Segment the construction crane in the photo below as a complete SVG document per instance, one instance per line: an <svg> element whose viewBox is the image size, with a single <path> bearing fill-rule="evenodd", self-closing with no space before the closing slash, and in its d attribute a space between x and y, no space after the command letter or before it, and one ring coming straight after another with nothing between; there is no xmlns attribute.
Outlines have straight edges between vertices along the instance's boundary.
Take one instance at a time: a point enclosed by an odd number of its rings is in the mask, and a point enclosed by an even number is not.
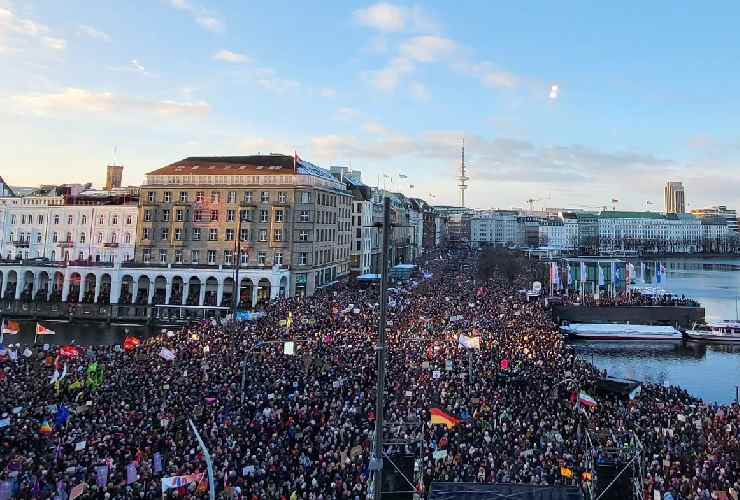
<svg viewBox="0 0 740 500"><path fill-rule="evenodd" d="M550 199L550 195L548 197L536 199L531 198L525 201L529 204L530 211L533 212L534 210L534 203L536 202L548 200Z"/></svg>
<svg viewBox="0 0 740 500"><path fill-rule="evenodd" d="M612 207L612 211L616 211L616 206L619 202L619 200L614 198L611 199Z"/></svg>

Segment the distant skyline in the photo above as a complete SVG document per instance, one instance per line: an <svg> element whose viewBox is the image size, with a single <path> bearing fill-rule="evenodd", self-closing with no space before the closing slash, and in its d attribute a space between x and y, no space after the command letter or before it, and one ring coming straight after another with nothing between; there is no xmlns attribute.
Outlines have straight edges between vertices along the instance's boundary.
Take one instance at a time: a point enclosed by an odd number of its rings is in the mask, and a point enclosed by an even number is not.
<svg viewBox="0 0 740 500"><path fill-rule="evenodd" d="M465 203L472 208L527 208L527 199L539 199L535 206L597 207L619 198L618 210L663 209L665 182L682 181L686 192L686 210L718 204L740 209L740 71L736 22L740 6L730 2L716 4L551 2L384 2L328 1L319 3L182 0L144 0L106 4L80 1L0 0L0 166L0 175L13 187L68 182L104 184L106 164L124 164L124 184L140 184L147 172L188 156L293 153L322 166L345 165L362 171L364 182L374 185L386 175L395 177L398 190L436 204L456 205L461 139L465 137L468 184Z"/></svg>

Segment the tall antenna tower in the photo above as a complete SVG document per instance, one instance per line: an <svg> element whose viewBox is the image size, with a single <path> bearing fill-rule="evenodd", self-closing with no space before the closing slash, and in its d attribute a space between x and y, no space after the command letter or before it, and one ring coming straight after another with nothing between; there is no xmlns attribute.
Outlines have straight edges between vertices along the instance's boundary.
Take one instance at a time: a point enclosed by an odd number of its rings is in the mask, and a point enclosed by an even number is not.
<svg viewBox="0 0 740 500"><path fill-rule="evenodd" d="M457 178L460 195L460 206L465 208L465 191L468 187L466 183L470 178L466 176L465 165L465 149L464 136L462 139L461 163L460 166L460 174Z"/></svg>

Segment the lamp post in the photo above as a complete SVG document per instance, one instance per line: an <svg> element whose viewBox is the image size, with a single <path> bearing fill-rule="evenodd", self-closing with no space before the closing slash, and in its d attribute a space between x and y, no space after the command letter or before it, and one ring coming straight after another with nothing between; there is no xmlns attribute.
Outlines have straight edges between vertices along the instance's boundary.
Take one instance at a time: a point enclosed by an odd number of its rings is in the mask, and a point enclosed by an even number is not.
<svg viewBox="0 0 740 500"><path fill-rule="evenodd" d="M213 467L212 460L210 454L197 429L192 420L193 419L188 419L192 430L200 447L203 452L204 456L207 466L209 485L209 496L210 500L215 500L215 489L213 471Z"/></svg>

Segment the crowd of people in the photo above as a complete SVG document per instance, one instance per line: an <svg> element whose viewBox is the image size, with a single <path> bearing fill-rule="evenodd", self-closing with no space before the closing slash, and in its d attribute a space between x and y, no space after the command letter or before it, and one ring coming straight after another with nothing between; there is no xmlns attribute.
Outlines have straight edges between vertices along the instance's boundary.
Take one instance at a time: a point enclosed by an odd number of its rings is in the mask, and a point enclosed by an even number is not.
<svg viewBox="0 0 740 500"><path fill-rule="evenodd" d="M663 306L686 307L700 307L700 305L696 300L689 298L684 295L679 296L666 293L646 293L636 288L636 290L621 290L616 295L607 290L600 290L597 299L593 293L587 293L583 294L577 291L561 294L561 298L569 303L578 303L592 307L599 306L603 307L624 306Z"/></svg>
<svg viewBox="0 0 740 500"><path fill-rule="evenodd" d="M69 498L71 492L79 498L204 498L208 493L205 456L190 425L191 420L211 453L217 497L240 499L367 499L371 477L369 469L375 419L376 350L379 309L377 291L340 284L308 298L284 298L269 303L257 321L220 324L207 321L152 337L128 350L117 346L87 346L76 356L59 358L61 347L27 349L23 346L5 357L0 375L0 498ZM592 464L601 449L628 450L642 446L644 494L669 493L676 499L708 499L719 492L737 500L739 491L740 409L737 405L707 405L678 388L646 385L634 401L606 395L595 396L596 406L587 412L572 398L574 391L590 392L602 373L570 350L539 302L527 302L511 291L522 288L527 275L512 287L496 277L483 282L476 279L474 254L448 252L431 255L420 264L423 273L391 290L388 303L386 437L395 444L387 451L414 454L417 473L408 486L424 499L433 481L587 486ZM429 423L432 407L455 419L449 426ZM480 350L459 347L459 334L480 338ZM162 477L189 477L163 492Z"/></svg>

